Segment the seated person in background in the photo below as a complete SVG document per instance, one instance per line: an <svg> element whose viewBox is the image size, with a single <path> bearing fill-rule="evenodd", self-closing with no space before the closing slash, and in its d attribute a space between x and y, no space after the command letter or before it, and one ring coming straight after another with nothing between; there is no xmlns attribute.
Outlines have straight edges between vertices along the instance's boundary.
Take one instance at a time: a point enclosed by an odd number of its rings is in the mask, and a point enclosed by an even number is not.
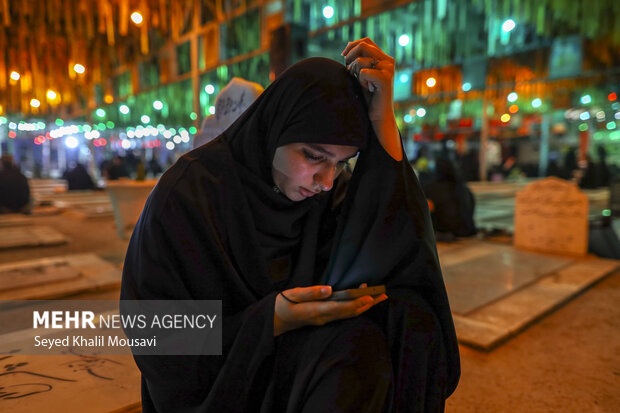
<svg viewBox="0 0 620 413"><path fill-rule="evenodd" d="M151 159L151 160L148 161L148 168L147 166L148 171L152 177L153 178L157 178L163 171L163 169L159 162L154 152Z"/></svg>
<svg viewBox="0 0 620 413"><path fill-rule="evenodd" d="M116 180L122 178L129 178L129 173L127 167L124 161L120 156L116 155L112 160L111 164L107 168L105 174L108 180Z"/></svg>
<svg viewBox="0 0 620 413"><path fill-rule="evenodd" d="M205 118L202 124L200 132L194 137L193 148L196 148L209 142L219 135L231 125L254 101L264 90L260 84L248 81L238 77L233 77L233 79L220 91L215 100L215 114Z"/></svg>
<svg viewBox="0 0 620 413"><path fill-rule="evenodd" d="M75 163L73 167L65 171L63 175L63 179L67 180L68 184L68 190L90 190L95 189L95 185L91 177L86 169L83 164L79 163Z"/></svg>
<svg viewBox="0 0 620 413"><path fill-rule="evenodd" d="M18 166L14 165L13 156L9 154L4 154L0 159L0 213L29 213L31 208L29 184L27 178L21 172Z"/></svg>
<svg viewBox="0 0 620 413"><path fill-rule="evenodd" d="M475 200L470 190L462 180L451 161L445 158L438 158L435 164L435 178L431 182L424 186L424 191L429 203L433 225L439 241L452 239L456 237L465 237L475 235L477 231L474 221Z"/></svg>

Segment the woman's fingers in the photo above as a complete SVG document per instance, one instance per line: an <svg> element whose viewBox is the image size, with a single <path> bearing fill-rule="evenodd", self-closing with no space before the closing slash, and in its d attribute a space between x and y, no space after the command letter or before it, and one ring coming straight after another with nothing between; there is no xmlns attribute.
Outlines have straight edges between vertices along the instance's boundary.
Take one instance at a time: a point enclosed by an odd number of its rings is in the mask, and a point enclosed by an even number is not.
<svg viewBox="0 0 620 413"><path fill-rule="evenodd" d="M378 63L378 60L372 57L359 57L350 63L347 68L351 73L357 77L359 77L359 72L363 69L375 69Z"/></svg>
<svg viewBox="0 0 620 413"><path fill-rule="evenodd" d="M366 37L365 38L359 39L352 42L348 42L347 46L345 48L342 52L341 55L346 56L349 51L361 43L365 43L376 48L380 50L380 49L370 38Z"/></svg>
<svg viewBox="0 0 620 413"><path fill-rule="evenodd" d="M355 315L359 315L368 310L377 304L384 301L388 298L386 294L381 294L380 296L373 298L373 301L368 303L357 309L357 314Z"/></svg>
<svg viewBox="0 0 620 413"><path fill-rule="evenodd" d="M311 323L315 325L322 325L332 321L355 317L361 314L371 308L375 305L387 299L387 295L383 294L377 297L365 296L349 301L330 301L319 303L317 307L312 309L314 313Z"/></svg>
<svg viewBox="0 0 620 413"><path fill-rule="evenodd" d="M316 285L318 286L304 287L300 287L287 290L283 291L284 296L292 301L301 303L302 302L321 300L326 298L330 296L332 291L331 286L326 286Z"/></svg>
<svg viewBox="0 0 620 413"><path fill-rule="evenodd" d="M369 57L361 57L353 61L348 67L349 71L360 80L361 85L373 93L376 89L382 89L386 86L392 87L391 85L393 74L393 66L390 62ZM362 73L366 72L366 76L362 77Z"/></svg>
<svg viewBox="0 0 620 413"><path fill-rule="evenodd" d="M308 325L323 325L332 321L358 316L375 305L387 299L387 295L383 294L377 297L367 296L348 301L329 301L323 300L332 294L331 286L312 286L295 288L284 291L276 297L274 320L274 335L279 335L287 331ZM360 288L366 287L363 283Z"/></svg>
<svg viewBox="0 0 620 413"><path fill-rule="evenodd" d="M379 48L373 43L363 42L358 42L355 46L351 48L345 53L343 55L345 58L345 64L349 64L356 59L360 57L373 57L378 60L386 60L391 63L394 63L394 59L390 56L386 54Z"/></svg>
<svg viewBox="0 0 620 413"><path fill-rule="evenodd" d="M367 88L371 92L389 90L392 86L391 82L392 78L388 73L383 72L379 70L369 69L361 69L359 74L358 79L363 87Z"/></svg>

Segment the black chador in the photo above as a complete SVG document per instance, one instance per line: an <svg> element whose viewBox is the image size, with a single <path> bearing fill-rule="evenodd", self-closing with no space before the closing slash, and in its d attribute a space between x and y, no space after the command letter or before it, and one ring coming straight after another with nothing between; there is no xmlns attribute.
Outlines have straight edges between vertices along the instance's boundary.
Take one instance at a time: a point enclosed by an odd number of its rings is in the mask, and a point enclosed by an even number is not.
<svg viewBox="0 0 620 413"><path fill-rule="evenodd" d="M297 63L281 75L228 130L210 143L186 154L162 176L145 206L130 242L123 271L121 299L222 300L223 313L223 354L219 356L135 356L142 375L143 412L439 412L457 384L460 372L458 347L425 198L407 160L395 161L383 150L370 125L361 85L342 65L328 59L314 58ZM389 299L358 317L330 323L320 327L305 327L274 337L274 302L279 290L329 283L334 290L355 287L362 283L386 285ZM357 146L361 151L352 175L341 175L330 192L295 203L274 189L270 168L277 147L296 142Z"/></svg>

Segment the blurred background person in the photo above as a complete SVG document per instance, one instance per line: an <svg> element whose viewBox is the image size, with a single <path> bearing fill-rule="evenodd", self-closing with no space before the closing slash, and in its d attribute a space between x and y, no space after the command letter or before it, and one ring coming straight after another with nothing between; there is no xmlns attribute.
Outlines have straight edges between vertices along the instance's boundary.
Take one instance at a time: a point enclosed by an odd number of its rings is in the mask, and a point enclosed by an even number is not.
<svg viewBox="0 0 620 413"><path fill-rule="evenodd" d="M154 151L151 158L148 162L147 168L147 172L151 175L151 177L155 179L156 178L163 172L163 169L159 162L159 161Z"/></svg>
<svg viewBox="0 0 620 413"><path fill-rule="evenodd" d="M73 164L73 167L66 170L63 175L63 179L67 180L68 186L68 190L90 190L95 189L95 185L90 175L84 165L78 162Z"/></svg>
<svg viewBox="0 0 620 413"><path fill-rule="evenodd" d="M14 162L13 156L9 154L5 154L0 157L0 213L29 213L31 209L31 203L30 190L27 178L21 172L19 168Z"/></svg>
<svg viewBox="0 0 620 413"><path fill-rule="evenodd" d="M115 155L105 171L105 175L108 180L116 180L122 178L129 178L129 172L123 158L119 155Z"/></svg>
<svg viewBox="0 0 620 413"><path fill-rule="evenodd" d="M450 241L458 237L466 237L475 235L477 231L474 221L475 200L472 193L462 179L453 163L448 158L438 158L435 162L435 171L433 180L423 188L431 210L431 216L436 235L437 241Z"/></svg>

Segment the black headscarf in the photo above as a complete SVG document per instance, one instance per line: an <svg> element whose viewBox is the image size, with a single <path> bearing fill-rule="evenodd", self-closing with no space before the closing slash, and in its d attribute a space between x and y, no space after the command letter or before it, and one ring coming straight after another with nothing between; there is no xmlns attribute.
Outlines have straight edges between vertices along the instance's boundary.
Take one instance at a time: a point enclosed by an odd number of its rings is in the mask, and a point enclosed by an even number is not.
<svg viewBox="0 0 620 413"><path fill-rule="evenodd" d="M273 328L275 298L279 287L269 275L267 261L285 254L294 266L285 288L327 283L337 289L353 287L362 283L387 285L389 298L384 325L396 379L387 411L437 411L456 386L460 372L457 343L424 195L406 159L397 162L386 153L371 129L361 87L341 65L327 59L306 59L284 72L222 136L186 154L163 175L148 200L132 236L125 260L121 293L122 299L210 299L223 301L223 356L135 358L143 374L143 409L167 411L245 411L264 398L263 385L270 380L269 359L275 351ZM341 203L334 190L320 198L294 202L272 189L271 166L276 147L295 142L352 145L362 149L352 176L346 186L340 177L334 185L347 190ZM327 255L319 253L327 245Z"/></svg>
<svg viewBox="0 0 620 413"><path fill-rule="evenodd" d="M313 260L316 254L316 239L312 237L300 244L304 226L319 228L320 213L328 203L327 197L314 197L298 202L291 201L283 194L275 191L271 173L271 165L276 149L281 146L297 142L354 146L363 150L372 133L362 89L358 81L340 64L332 60L323 58L309 58L287 70L286 74L276 79L224 134L236 164L254 219L259 244L265 258L269 261L289 256L296 270L296 282L311 283L312 275L306 270L314 268L303 257ZM310 209L315 213L308 217Z"/></svg>

